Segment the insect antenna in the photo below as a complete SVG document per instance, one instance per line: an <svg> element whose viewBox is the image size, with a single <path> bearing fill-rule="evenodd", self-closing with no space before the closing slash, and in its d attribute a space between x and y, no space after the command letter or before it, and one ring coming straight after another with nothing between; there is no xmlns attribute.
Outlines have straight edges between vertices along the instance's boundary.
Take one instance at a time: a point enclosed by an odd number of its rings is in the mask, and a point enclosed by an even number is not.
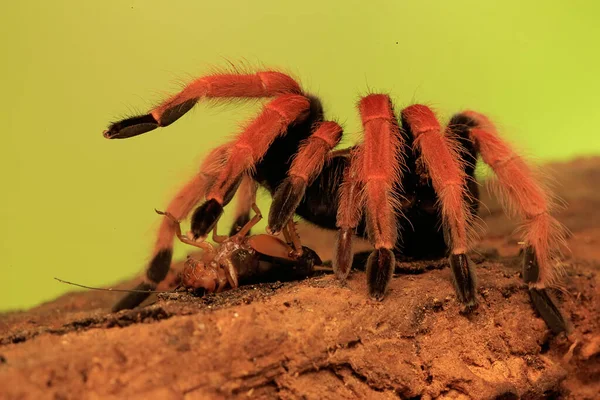
<svg viewBox="0 0 600 400"><path fill-rule="evenodd" d="M174 290L168 291L143 290L129 289L102 288L93 287L71 282L54 277L55 280L62 283L91 290L102 291L118 292L139 293L177 293L180 286L176 287Z"/></svg>

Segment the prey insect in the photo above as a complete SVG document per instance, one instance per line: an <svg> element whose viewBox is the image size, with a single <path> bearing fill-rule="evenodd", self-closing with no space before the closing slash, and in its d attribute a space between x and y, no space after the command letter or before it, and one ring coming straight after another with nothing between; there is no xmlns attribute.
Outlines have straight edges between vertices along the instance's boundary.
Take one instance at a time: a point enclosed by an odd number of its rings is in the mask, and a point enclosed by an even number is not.
<svg viewBox="0 0 600 400"><path fill-rule="evenodd" d="M198 256L189 256L185 263L183 270L175 274L173 281L169 284L179 289L212 293L234 288L241 285L266 282L299 280L311 276L322 262L318 255L308 247L302 246L294 224L291 220L282 231L285 241L267 234L249 235L250 231L262 218L261 210L253 203L254 216L236 232L229 236L218 235L216 223L212 231L212 238L215 244L202 240L195 240L183 235L179 221L170 213L156 210L157 213L170 220L175 227L176 235L181 242L202 249ZM134 290L127 294L113 307L113 311L135 307L154 291Z"/></svg>

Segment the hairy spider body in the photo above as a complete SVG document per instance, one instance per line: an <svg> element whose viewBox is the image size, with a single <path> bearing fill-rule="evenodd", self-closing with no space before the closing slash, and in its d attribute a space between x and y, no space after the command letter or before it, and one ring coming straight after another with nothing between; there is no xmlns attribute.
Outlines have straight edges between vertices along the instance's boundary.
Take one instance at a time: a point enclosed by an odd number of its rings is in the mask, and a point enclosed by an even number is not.
<svg viewBox="0 0 600 400"><path fill-rule="evenodd" d="M280 232L295 214L321 227L339 231L333 266L338 279L344 280L349 274L353 259L352 234L368 238L374 248L366 263L369 296L377 300L383 299L395 266L403 257L432 258L448 255L458 299L468 308L476 304L475 270L467 255L472 243L479 193L474 178L474 167L479 155L497 174L501 197L523 220L525 249L523 277L530 287L530 295L538 312L555 332L564 330L567 324L545 290L555 277L553 262L564 235L562 227L549 213L551 204L549 195L534 178L528 166L500 137L489 119L471 110L455 115L444 129L429 108L418 104L407 107L396 116L389 95L371 94L362 98L358 105L364 132L364 142L345 150L332 151L342 137L342 127L326 119L319 98L305 93L292 77L276 71L262 71L254 74L224 73L199 78L146 115L129 118L112 124L103 134L108 138L127 138L173 123L202 99L271 97L257 117L246 125L235 139L213 150L204 161L199 173L177 194L167 209L178 220L186 218L195 206L205 200L194 212L191 219L191 232L194 240L203 241L235 194L239 193L235 227L243 226L248 219L257 183L268 190L273 198L267 228L270 233ZM147 270L147 281L141 285L152 289L168 272L175 229L172 221L165 219L159 231L154 257Z"/></svg>

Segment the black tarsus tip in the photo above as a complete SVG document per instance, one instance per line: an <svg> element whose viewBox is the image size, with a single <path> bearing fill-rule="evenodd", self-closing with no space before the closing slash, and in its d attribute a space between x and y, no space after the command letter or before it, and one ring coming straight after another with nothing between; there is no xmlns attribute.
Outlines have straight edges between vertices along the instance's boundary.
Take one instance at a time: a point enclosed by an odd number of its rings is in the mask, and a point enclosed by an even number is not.
<svg viewBox="0 0 600 400"><path fill-rule="evenodd" d="M367 261L367 268L366 272L367 276L368 291L371 299L379 301L383 300L388 286L391 280L395 266L395 257L391 249L381 248L373 250Z"/></svg>
<svg viewBox="0 0 600 400"><path fill-rule="evenodd" d="M475 271L473 263L466 254L453 254L449 257L449 261L452 272L453 281L456 293L460 302L464 304L468 309L472 308L477 304L476 295L476 286Z"/></svg>
<svg viewBox="0 0 600 400"><path fill-rule="evenodd" d="M112 308L111 312L117 312L126 309L132 309L140 304L150 296L150 292L146 293L140 292L132 292L127 294L118 301ZM151 291L155 289L157 285L145 282L142 282L136 286L134 290L143 291Z"/></svg>
<svg viewBox="0 0 600 400"><path fill-rule="evenodd" d="M223 213L223 206L214 199L210 199L200 206L195 210L191 220L191 229L194 239L197 239L201 237L206 237L213 228L220 217Z"/></svg>
<svg viewBox="0 0 600 400"><path fill-rule="evenodd" d="M539 315L545 322L548 327L555 335L567 330L567 324L564 317L549 294L546 289L538 289L530 286L529 293L532 304ZM523 280L528 284L539 282L540 272L535 251L531 246L527 246L524 250L523 255L523 265L522 272Z"/></svg>
<svg viewBox="0 0 600 400"><path fill-rule="evenodd" d="M193 98L169 108L165 109L160 116L160 120L156 120L152 114L148 114L131 117L111 124L108 129L103 132L103 136L108 139L121 139L133 137L153 130L159 127L164 127L170 125L190 110L197 102L199 98Z"/></svg>
<svg viewBox="0 0 600 400"><path fill-rule="evenodd" d="M333 270L337 278L342 281L345 281L349 274L352 266L354 256L352 246L352 237L353 233L351 229L339 229L336 239L336 252L332 261Z"/></svg>
<svg viewBox="0 0 600 400"><path fill-rule="evenodd" d="M283 181L277 188L273 196L272 204L269 212L268 221L269 231L275 234L279 233L292 217L304 195L306 188L306 181L298 177L290 176Z"/></svg>
<svg viewBox="0 0 600 400"><path fill-rule="evenodd" d="M549 329L555 334L567 331L567 324L562 314L552 298L545 289L540 289L530 288L529 291L530 298L535 309L540 316L545 322Z"/></svg>
<svg viewBox="0 0 600 400"><path fill-rule="evenodd" d="M136 136L151 131L159 127L159 125L155 118L150 114L145 114L147 115L136 116L119 121L110 125L108 129L103 132L104 137L110 139L121 139Z"/></svg>

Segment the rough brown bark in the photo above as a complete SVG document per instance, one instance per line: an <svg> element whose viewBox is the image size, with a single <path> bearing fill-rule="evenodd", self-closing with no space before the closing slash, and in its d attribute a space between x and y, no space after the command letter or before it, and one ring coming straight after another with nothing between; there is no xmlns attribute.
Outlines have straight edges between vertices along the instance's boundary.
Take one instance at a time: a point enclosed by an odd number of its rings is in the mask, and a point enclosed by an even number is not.
<svg viewBox="0 0 600 400"><path fill-rule="evenodd" d="M569 336L553 337L533 311L519 273L518 244L511 225L493 200L483 212L488 233L474 259L477 264L480 307L471 315L461 315L445 261L411 263L393 279L388 297L381 303L367 300L364 273L355 271L345 287L328 274L294 283L256 285L198 299L186 294L160 295L155 303L141 309L111 314L107 311L117 294L102 292L75 292L28 311L0 315L0 397L8 399L79 399L142 398L186 399L254 398L309 399L359 398L470 399L553 398L594 399L600 391L600 248L600 196L596 190L600 177L600 158L554 165L561 193L570 206L558 215L573 232L569 240L572 253L565 262L564 290L553 292L573 327ZM324 245L319 233L311 233L313 239Z"/></svg>

